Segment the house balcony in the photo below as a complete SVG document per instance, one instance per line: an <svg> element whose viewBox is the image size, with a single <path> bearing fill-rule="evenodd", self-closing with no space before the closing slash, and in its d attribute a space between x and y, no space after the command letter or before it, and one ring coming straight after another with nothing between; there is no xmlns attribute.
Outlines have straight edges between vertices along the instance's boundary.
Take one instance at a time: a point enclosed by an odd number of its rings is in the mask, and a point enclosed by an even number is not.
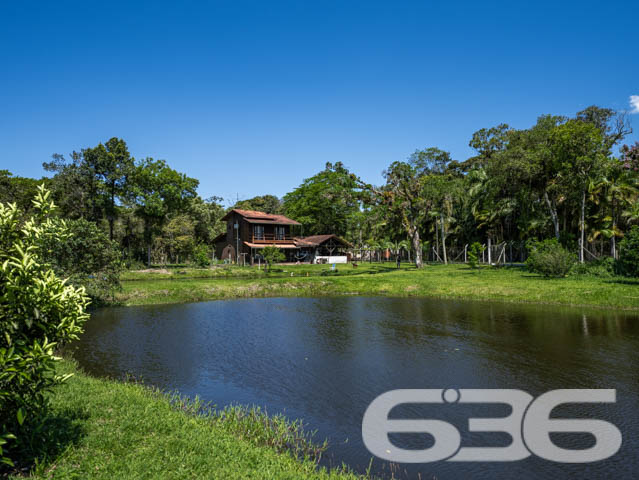
<svg viewBox="0 0 639 480"><path fill-rule="evenodd" d="M294 244L294 240L292 236L288 234L283 234L265 233L261 235L252 235L251 239L251 243L258 244L285 244L287 243Z"/></svg>

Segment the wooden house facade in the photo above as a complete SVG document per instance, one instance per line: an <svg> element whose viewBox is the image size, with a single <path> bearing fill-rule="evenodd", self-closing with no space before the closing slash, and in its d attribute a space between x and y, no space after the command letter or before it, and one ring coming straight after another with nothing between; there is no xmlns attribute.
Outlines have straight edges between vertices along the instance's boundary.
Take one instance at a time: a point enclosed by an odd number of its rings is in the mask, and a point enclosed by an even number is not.
<svg viewBox="0 0 639 480"><path fill-rule="evenodd" d="M258 261L260 250L266 246L274 246L280 249L284 254L287 262L306 262L315 263L315 259L344 253L352 245L333 234L304 237L300 236L302 224L283 215L269 214L263 212L237 209L232 209L222 218L226 223L226 231L214 239L216 255L218 259L227 260L244 264L252 264Z"/></svg>

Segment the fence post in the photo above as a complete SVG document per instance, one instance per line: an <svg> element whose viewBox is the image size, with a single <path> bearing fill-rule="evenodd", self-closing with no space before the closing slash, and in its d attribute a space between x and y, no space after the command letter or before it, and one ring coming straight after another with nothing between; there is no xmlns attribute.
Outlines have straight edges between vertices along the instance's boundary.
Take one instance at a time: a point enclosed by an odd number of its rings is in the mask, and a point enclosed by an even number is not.
<svg viewBox="0 0 639 480"><path fill-rule="evenodd" d="M491 242L491 237L488 237L488 264L491 265L492 265L492 261Z"/></svg>
<svg viewBox="0 0 639 480"><path fill-rule="evenodd" d="M464 247L464 263L467 263L467 248L468 244L467 243Z"/></svg>

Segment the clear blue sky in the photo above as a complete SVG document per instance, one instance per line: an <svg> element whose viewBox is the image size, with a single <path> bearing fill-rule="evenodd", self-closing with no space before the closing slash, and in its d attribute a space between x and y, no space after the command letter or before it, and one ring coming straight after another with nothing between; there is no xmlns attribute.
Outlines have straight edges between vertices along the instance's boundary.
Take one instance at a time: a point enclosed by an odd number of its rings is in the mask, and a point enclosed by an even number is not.
<svg viewBox="0 0 639 480"><path fill-rule="evenodd" d="M543 113L571 115L590 104L630 110L629 97L639 93L639 1L420 2L388 1L266 1L172 2L4 1L0 5L0 166L22 176L43 176L41 165L53 153L67 153L117 136L126 139L133 156L165 158L171 166L199 179L201 196L245 197L269 193L281 196L330 162L341 161L369 182L381 183L381 172L391 161L405 159L413 150L434 145L450 151L460 161L472 154L467 142L474 131L503 122L521 128L529 126ZM639 114L634 114L631 124L639 132ZM628 141L639 139L636 132Z"/></svg>

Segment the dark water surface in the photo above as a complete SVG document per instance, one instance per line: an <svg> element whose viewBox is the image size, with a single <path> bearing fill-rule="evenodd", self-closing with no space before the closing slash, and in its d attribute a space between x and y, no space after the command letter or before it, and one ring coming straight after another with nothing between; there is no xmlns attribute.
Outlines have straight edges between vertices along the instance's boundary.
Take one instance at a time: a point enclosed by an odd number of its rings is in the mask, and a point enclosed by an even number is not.
<svg viewBox="0 0 639 480"><path fill-rule="evenodd" d="M328 438L331 447L326 458L335 465L344 462L359 471L365 471L371 457L361 441L361 420L366 407L378 395L388 390L410 388L520 388L535 396L556 388L617 388L617 403L560 407L562 415L598 417L616 424L623 436L622 448L614 457L592 464L559 464L533 457L510 463L462 463L444 462L416 465L400 464L400 478L467 478L490 479L513 478L639 478L639 314L536 306L416 299L343 297L339 298L287 298L234 300L177 305L102 309L94 313L74 353L83 368L92 374L114 376L130 373L160 387L209 400L220 406L234 403L253 404L303 420L311 430L317 430L317 440ZM496 433L468 433L468 416L507 416L510 409L503 405L466 406L458 405L415 405L404 408L399 417L439 418L456 425L462 435L462 446L504 446L510 443L508 435ZM552 434L558 446L589 447L594 442L585 434ZM432 437L401 433L392 439L400 446L425 448L433 444ZM375 458L372 472L388 475L390 466Z"/></svg>

